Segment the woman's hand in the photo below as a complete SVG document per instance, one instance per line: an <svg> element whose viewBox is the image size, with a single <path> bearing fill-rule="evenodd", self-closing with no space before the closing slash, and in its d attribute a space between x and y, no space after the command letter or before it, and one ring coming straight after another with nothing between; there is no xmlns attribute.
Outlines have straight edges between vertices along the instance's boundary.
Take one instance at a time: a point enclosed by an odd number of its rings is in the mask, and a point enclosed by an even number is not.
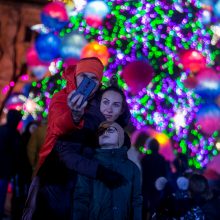
<svg viewBox="0 0 220 220"><path fill-rule="evenodd" d="M86 101L82 104L83 99L83 95L82 94L78 94L74 95L76 91L74 90L68 95L67 102L67 103L72 112L73 120L75 123L79 123L82 116L83 116L86 105L87 107L88 102Z"/></svg>

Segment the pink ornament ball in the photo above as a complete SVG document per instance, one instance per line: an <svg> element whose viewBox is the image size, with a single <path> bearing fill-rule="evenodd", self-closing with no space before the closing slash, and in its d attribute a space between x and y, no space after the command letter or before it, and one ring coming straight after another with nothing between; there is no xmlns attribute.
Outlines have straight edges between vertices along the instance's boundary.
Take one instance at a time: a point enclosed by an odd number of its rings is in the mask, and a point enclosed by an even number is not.
<svg viewBox="0 0 220 220"><path fill-rule="evenodd" d="M26 60L27 64L29 67L31 66L35 66L42 65L47 66L50 64L41 60L40 59L36 50L34 46L33 46L29 48L26 53Z"/></svg>

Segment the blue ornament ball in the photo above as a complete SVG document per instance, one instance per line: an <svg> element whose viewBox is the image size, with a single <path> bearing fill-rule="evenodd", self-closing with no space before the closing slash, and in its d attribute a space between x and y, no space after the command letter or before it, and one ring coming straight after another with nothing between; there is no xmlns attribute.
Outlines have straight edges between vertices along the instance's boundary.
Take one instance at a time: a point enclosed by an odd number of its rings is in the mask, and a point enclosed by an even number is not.
<svg viewBox="0 0 220 220"><path fill-rule="evenodd" d="M42 23L47 27L51 29L50 30L54 31L58 31L65 27L68 23L68 21L60 21L56 18L51 18L51 17L47 15L42 13L41 16Z"/></svg>
<svg viewBox="0 0 220 220"><path fill-rule="evenodd" d="M208 67L203 69L198 72L196 77L197 79L197 85L194 90L194 91L204 99L207 100L212 100L216 98L220 93L220 80L219 76L214 69Z"/></svg>
<svg viewBox="0 0 220 220"><path fill-rule="evenodd" d="M79 59L81 54L81 52L84 46L87 45L88 42L87 41L84 37L84 36L79 33L75 32L73 32L68 34L61 39L62 43L61 48L61 56L63 59L67 59L72 58Z"/></svg>
<svg viewBox="0 0 220 220"><path fill-rule="evenodd" d="M51 30L53 31L57 31L63 28L68 24L69 20L66 8L64 3L60 2L50 2L52 3L48 3L43 9L41 13L41 20L43 24Z"/></svg>
<svg viewBox="0 0 220 220"><path fill-rule="evenodd" d="M213 8L214 14L217 18L220 18L220 0L218 0L214 6Z"/></svg>
<svg viewBox="0 0 220 220"><path fill-rule="evenodd" d="M210 24L212 16L211 12L207 10L203 10L202 14L201 21L203 24Z"/></svg>
<svg viewBox="0 0 220 220"><path fill-rule="evenodd" d="M30 92L31 87L31 83L28 83L24 85L22 89L22 94L23 92L24 96L28 97L28 96Z"/></svg>
<svg viewBox="0 0 220 220"><path fill-rule="evenodd" d="M52 33L47 33L49 34L40 34L37 38L35 42L35 47L40 59L43 61L51 62L54 59L59 57L60 56L60 52L61 42L60 38Z"/></svg>
<svg viewBox="0 0 220 220"><path fill-rule="evenodd" d="M101 19L104 19L109 12L109 10L108 5L103 1L98 0L89 2L88 3L85 8L84 15L85 18L87 18L91 16L93 16L97 17Z"/></svg>
<svg viewBox="0 0 220 220"><path fill-rule="evenodd" d="M43 78L44 78L45 75L48 70L48 67L47 66L39 65L37 66L32 66L31 69L32 72L35 77L39 80Z"/></svg>

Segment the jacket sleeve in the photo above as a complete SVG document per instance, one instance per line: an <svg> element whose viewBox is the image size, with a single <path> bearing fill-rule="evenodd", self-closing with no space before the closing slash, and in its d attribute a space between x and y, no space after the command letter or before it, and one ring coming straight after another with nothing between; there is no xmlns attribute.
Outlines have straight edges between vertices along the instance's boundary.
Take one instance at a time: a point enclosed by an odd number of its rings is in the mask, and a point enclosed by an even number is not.
<svg viewBox="0 0 220 220"><path fill-rule="evenodd" d="M48 122L49 124L48 126L54 134L58 136L65 134L68 132L73 130L74 129L81 129L83 126L83 121L82 121L78 124L74 124L72 117L72 113L70 109L67 104L67 98L68 94L63 91L65 90L61 90L61 91L54 95L54 96L51 101L49 109L49 118Z"/></svg>
<svg viewBox="0 0 220 220"><path fill-rule="evenodd" d="M89 219L89 207L92 190L92 180L86 177L79 175L77 181L74 193L73 204L73 220L77 219L78 220L82 220Z"/></svg>
<svg viewBox="0 0 220 220"><path fill-rule="evenodd" d="M71 142L57 141L55 148L56 151L60 160L65 166L67 169L71 171L71 170L76 172L82 175L95 179L96 177L98 167L98 163L96 160L87 158L83 155L81 155L81 144L73 143Z"/></svg>
<svg viewBox="0 0 220 220"><path fill-rule="evenodd" d="M132 200L133 216L133 220L141 220L142 218L142 202L141 185L141 174L139 168L135 165L134 164L134 169L133 184L133 188L132 193L133 191Z"/></svg>

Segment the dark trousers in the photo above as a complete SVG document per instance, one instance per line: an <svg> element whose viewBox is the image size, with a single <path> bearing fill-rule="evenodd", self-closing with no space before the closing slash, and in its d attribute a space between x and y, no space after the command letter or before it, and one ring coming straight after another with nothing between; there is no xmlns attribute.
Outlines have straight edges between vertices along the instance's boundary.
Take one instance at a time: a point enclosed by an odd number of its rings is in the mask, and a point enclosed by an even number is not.
<svg viewBox="0 0 220 220"><path fill-rule="evenodd" d="M4 178L0 179L0 218L1 220L4 214L5 199L6 200L7 189L9 181L7 178Z"/></svg>
<svg viewBox="0 0 220 220"><path fill-rule="evenodd" d="M50 219L57 220L67 220L71 219L71 211L72 203L73 191L71 188L63 186L55 185L46 185L48 186L44 186L39 190L37 198L36 208L35 212L33 216L33 220L46 220Z"/></svg>

